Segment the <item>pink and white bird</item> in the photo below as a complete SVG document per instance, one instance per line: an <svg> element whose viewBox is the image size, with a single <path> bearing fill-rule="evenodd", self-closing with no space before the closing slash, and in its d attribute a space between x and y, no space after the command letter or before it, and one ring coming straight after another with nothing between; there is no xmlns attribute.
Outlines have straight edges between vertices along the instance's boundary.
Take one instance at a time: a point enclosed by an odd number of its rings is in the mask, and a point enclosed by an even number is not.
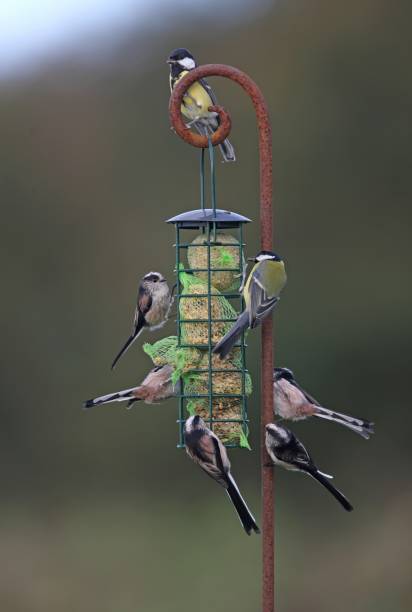
<svg viewBox="0 0 412 612"><path fill-rule="evenodd" d="M374 423L363 419L357 418L330 410L322 406L300 386L295 379L292 370L285 368L275 368L273 373L274 395L274 414L281 417L282 419L295 421L305 419L313 416L332 421L342 425L361 435L364 439L369 439L370 435L374 433Z"/></svg>

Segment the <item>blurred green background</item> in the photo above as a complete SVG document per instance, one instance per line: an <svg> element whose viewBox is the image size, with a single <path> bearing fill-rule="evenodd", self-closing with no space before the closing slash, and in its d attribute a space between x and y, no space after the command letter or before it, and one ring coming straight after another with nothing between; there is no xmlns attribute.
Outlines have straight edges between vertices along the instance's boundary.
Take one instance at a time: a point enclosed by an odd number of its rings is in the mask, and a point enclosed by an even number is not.
<svg viewBox="0 0 412 612"><path fill-rule="evenodd" d="M80 48L20 77L0 81L1 180L2 344L0 567L0 608L6 612L119 612L260 610L260 538L246 538L224 493L177 450L177 401L125 411L119 404L84 413L82 400L137 384L151 365L136 343L112 374L109 365L129 331L138 277L153 268L172 278L174 232L163 220L182 211L198 207L198 154L169 130L167 54L176 46L188 46L201 63L220 62L241 67L257 81L267 97L273 123L276 248L286 260L290 280L276 315L276 363L293 369L299 381L326 406L376 421L376 436L368 442L342 428L322 421L292 426L325 472L331 472L356 509L349 516L313 481L298 474L276 472L276 553L277 597L280 611L405 612L412 608L410 523L412 507L410 480L410 440L411 252L410 248L411 200L410 110L412 101L409 38L411 3L362 0L342 2L286 0L275 3L260 2L241 15L218 20L225 4L199 19L175 14L144 31L130 28L105 55L104 38L95 57L83 62ZM237 164L218 166L218 204L258 220L258 167L256 126L251 104L236 84L212 79L219 98L232 115ZM256 390L250 402L253 452L236 450L231 453L234 474L250 506L260 520L258 429L258 336L250 336L249 362ZM258 223L252 223L245 232L250 256L259 249ZM153 342L163 331L144 337ZM163 332L174 333L172 320Z"/></svg>

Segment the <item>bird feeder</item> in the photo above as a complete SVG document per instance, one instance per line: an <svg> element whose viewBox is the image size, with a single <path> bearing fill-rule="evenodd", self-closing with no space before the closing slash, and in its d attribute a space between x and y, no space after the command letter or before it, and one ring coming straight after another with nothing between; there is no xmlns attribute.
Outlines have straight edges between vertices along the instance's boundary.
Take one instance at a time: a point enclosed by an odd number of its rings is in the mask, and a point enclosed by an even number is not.
<svg viewBox="0 0 412 612"><path fill-rule="evenodd" d="M224 362L211 350L234 323L238 313L244 306L239 288L242 282L245 259L244 255L243 226L249 219L239 214L214 208L187 211L168 220L175 228L176 272L177 330L177 345L186 363L186 373L181 378L178 421L179 427L179 447L184 447L183 434L184 423L189 414L199 414L227 447L248 447L247 395L252 391L251 379L246 367L245 340L243 335ZM190 361L194 367L187 369Z"/></svg>
<svg viewBox="0 0 412 612"><path fill-rule="evenodd" d="M262 93L254 81L243 72L233 67L220 64L207 64L189 71L174 87L169 104L170 119L175 132L184 140L193 146L203 149L211 148L224 141L230 133L231 121L229 114L221 107L216 105L208 108L219 115L219 127L210 138L192 133L183 122L181 115L181 104L185 93L194 82L212 76L221 76L236 82L249 95L254 107L258 125L260 165L260 221L261 249L272 251L272 148L270 120L265 100ZM273 410L273 352L272 317L267 317L263 322L261 328L261 460L262 482L262 608L263 612L275 612L274 537L274 505L273 501L274 485L273 473L264 444L265 426L272 420ZM195 245L182 238L184 229L196 229L202 236L196 246L204 244L207 265L198 269L197 274L206 274L206 282L202 299L206 299L209 311L206 323L208 332L206 350L209 379L213 378L214 371L213 357L210 347L213 343L213 325L218 325L225 322L214 321L212 303L220 297L213 291L212 274L223 272L212 268L213 252L220 229L229 229L222 222L229 219L235 220L235 214L217 210L204 210L178 216L170 220L176 227L176 263L179 304L188 298L182 288L187 263L183 263L182 274L179 273L181 263L181 251ZM205 397L212 406L212 414L208 420L214 428L213 403L215 390L213 380ZM187 324L185 317L181 317L179 311L178 322L178 341L182 342L183 325ZM180 428L184 413L182 402L179 414ZM243 245L243 238L239 236L239 255ZM244 222L238 217L239 229L240 234ZM244 352L244 338L238 348ZM182 393L181 402L189 399ZM245 370L245 365L243 360L240 369ZM192 269L193 276L197 273Z"/></svg>

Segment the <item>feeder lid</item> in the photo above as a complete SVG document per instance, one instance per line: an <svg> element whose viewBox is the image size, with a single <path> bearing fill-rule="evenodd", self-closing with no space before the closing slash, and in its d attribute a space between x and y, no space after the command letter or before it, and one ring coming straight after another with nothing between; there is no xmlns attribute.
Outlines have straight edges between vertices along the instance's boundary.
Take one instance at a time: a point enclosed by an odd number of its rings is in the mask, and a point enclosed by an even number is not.
<svg viewBox="0 0 412 612"><path fill-rule="evenodd" d="M230 211L218 209L214 210L209 208L190 211L180 214L167 220L166 223L178 224L182 227L190 229L197 229L200 225L210 223L216 223L217 228L224 227L237 227L239 224L251 222L250 219L239 214Z"/></svg>

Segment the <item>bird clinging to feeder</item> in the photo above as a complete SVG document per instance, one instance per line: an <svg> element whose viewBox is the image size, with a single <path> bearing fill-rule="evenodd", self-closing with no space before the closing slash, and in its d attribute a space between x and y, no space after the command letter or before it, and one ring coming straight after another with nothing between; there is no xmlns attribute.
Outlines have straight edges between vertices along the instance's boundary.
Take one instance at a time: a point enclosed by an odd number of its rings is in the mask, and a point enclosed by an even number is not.
<svg viewBox="0 0 412 612"><path fill-rule="evenodd" d="M179 388L179 383L173 384L172 378L174 370L171 365L165 365L161 366L157 366L150 371L139 386L87 400L84 404L84 408L91 408L95 406L115 402L122 402L127 401L127 407L130 408L136 401L143 401L148 404L156 404L162 401L177 395Z"/></svg>
<svg viewBox="0 0 412 612"><path fill-rule="evenodd" d="M213 352L219 355L222 360L227 356L241 334L247 329L256 327L272 312L279 300L279 295L285 285L287 280L284 263L281 257L272 251L260 251L254 259L255 264L244 286L243 295L245 302L245 309L240 315L233 326L214 348Z"/></svg>
<svg viewBox="0 0 412 612"><path fill-rule="evenodd" d="M111 368L113 369L123 354L127 351L143 330L144 328L148 328L153 331L163 326L167 319L173 300L172 294L165 278L159 272L148 272L139 283L136 309L134 314L133 327L132 333L113 361Z"/></svg>
<svg viewBox="0 0 412 612"><path fill-rule="evenodd" d="M196 415L188 418L184 428L184 437L187 453L206 473L210 477L224 487L235 508L241 522L247 534L250 535L252 530L256 533L260 533L259 527L241 495L236 483L231 473L231 465L225 448L219 439L206 425L200 416Z"/></svg>

